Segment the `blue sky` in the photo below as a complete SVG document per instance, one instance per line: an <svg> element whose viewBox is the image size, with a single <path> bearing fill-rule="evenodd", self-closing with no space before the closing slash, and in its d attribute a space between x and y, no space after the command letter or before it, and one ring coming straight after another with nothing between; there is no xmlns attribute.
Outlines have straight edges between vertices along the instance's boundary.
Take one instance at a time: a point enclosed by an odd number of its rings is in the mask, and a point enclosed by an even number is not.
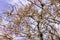
<svg viewBox="0 0 60 40"><path fill-rule="evenodd" d="M9 6L8 0L0 0L0 13L1 11L5 11L9 9L10 9L10 4Z"/></svg>
<svg viewBox="0 0 60 40"><path fill-rule="evenodd" d="M27 0L4 0L0 0L0 12L6 11L7 10L11 10L11 8L10 3L12 5L16 5L17 4L21 6L22 6L23 3L24 5L28 3ZM19 2L20 1L22 2L22 4Z"/></svg>

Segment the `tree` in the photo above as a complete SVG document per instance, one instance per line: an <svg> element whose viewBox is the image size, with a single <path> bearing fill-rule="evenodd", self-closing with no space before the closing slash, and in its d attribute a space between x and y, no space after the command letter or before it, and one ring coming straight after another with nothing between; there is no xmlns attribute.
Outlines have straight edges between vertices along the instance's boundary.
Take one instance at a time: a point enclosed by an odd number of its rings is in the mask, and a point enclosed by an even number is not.
<svg viewBox="0 0 60 40"><path fill-rule="evenodd" d="M14 33L16 36L19 36L19 37L26 37L27 39L23 39L23 40L60 40L60 34L59 33L60 31L58 30L58 28L56 27L56 24L59 27L60 23L59 17L60 17L60 10L59 10L60 8L59 8L59 5L60 5L59 0L57 0L55 1L55 0L47 0L46 2L43 2L42 0L26 0L32 3L31 4L27 5L24 7L23 8L20 8L17 10L17 14L13 14L13 12L12 11L10 15L8 15L10 12L7 13L8 17L5 19L9 21L9 24L7 26L1 29L5 29L3 31L4 34L8 34L9 36L12 36ZM40 9L43 9L41 11L39 11ZM40 3L38 4L38 3ZM37 8L39 8L37 9ZM39 9L39 10L38 9ZM7 36L7 35L6 35Z"/></svg>

